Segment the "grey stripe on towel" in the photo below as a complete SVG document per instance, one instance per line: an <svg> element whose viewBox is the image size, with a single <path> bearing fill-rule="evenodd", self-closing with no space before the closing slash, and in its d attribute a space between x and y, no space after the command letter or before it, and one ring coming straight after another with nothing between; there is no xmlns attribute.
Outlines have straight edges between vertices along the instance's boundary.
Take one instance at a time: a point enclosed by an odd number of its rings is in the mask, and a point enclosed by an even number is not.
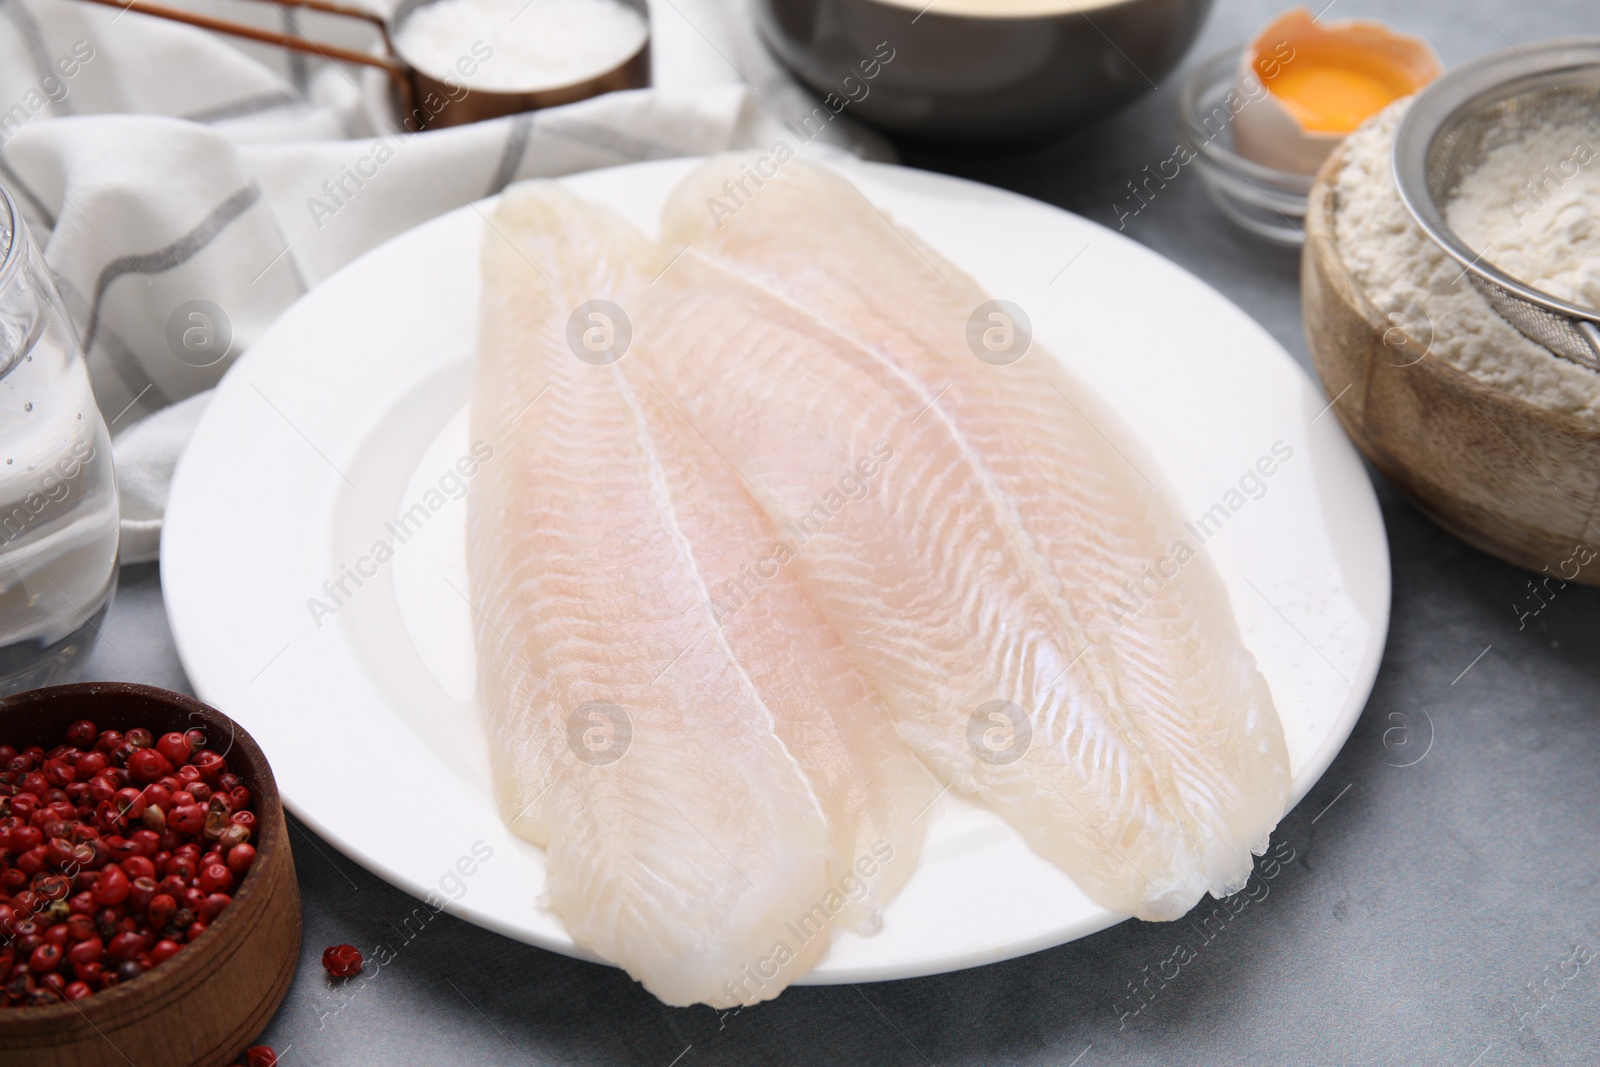
<svg viewBox="0 0 1600 1067"><path fill-rule="evenodd" d="M258 94L182 116L185 120L205 124L220 122L254 115L282 108L304 104L304 99L297 93L284 89Z"/></svg>
<svg viewBox="0 0 1600 1067"><path fill-rule="evenodd" d="M204 248L233 221L257 202L262 194L258 185L251 183L228 197L190 231L165 247L146 253L114 259L103 268L96 283L84 332L84 351L89 352L93 346L104 295L110 284L127 273L159 272L171 269L189 260Z"/></svg>
<svg viewBox="0 0 1600 1067"><path fill-rule="evenodd" d="M0 6L16 26L23 40L35 70L35 77L41 80L47 76L59 81L40 27L29 12L16 0L0 1ZM50 102L57 116L69 116L75 114L75 109L64 94L62 99Z"/></svg>
<svg viewBox="0 0 1600 1067"><path fill-rule="evenodd" d="M511 123L503 150L484 196L496 196L510 183L519 169L529 141L533 123L532 113L517 115Z"/></svg>

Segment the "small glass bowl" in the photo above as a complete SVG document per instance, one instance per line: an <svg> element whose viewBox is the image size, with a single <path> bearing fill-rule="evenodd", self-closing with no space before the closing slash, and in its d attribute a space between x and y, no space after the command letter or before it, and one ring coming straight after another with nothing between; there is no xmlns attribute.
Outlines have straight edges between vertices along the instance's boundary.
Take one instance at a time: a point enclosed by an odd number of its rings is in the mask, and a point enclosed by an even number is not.
<svg viewBox="0 0 1600 1067"><path fill-rule="evenodd" d="M1210 57L1195 68L1184 83L1179 100L1180 135L1195 153L1195 165L1210 197L1232 222L1252 233L1280 245L1294 247L1303 244L1307 201L1315 177L1268 168L1239 156L1235 149L1232 124L1236 112L1227 107L1228 95L1234 92L1244 48L1235 48ZM1242 107L1253 106L1247 98Z"/></svg>

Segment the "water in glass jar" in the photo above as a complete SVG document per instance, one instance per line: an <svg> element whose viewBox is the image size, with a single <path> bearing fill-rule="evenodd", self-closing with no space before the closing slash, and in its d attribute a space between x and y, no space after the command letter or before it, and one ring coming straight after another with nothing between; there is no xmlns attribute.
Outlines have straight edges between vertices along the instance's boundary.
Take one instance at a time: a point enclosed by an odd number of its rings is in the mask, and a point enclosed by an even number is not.
<svg viewBox="0 0 1600 1067"><path fill-rule="evenodd" d="M7 256L0 268L0 694L71 680L93 646L116 584L118 512L108 433L91 391L86 365L39 254L19 222L14 231L5 216L8 199L0 207Z"/></svg>

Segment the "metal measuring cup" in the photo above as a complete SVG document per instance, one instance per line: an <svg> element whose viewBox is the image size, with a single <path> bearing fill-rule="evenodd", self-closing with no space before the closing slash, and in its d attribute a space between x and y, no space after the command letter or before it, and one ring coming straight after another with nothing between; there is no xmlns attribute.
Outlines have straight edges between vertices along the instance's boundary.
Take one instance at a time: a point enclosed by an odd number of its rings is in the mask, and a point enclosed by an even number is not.
<svg viewBox="0 0 1600 1067"><path fill-rule="evenodd" d="M403 0L387 18L368 11L329 0L266 0L276 7L296 7L360 20L377 27L385 54L372 54L165 6L148 0L88 0L122 10L179 22L280 47L296 52L377 69L389 77L395 107L403 125L413 132L428 128L455 126L574 102L614 91L648 87L651 81L649 15L645 0L620 0L644 16L647 27L645 40L631 56L609 70L578 82L535 90L507 90L472 88L446 74L436 75L413 67L399 53L392 42L411 13L434 0Z"/></svg>

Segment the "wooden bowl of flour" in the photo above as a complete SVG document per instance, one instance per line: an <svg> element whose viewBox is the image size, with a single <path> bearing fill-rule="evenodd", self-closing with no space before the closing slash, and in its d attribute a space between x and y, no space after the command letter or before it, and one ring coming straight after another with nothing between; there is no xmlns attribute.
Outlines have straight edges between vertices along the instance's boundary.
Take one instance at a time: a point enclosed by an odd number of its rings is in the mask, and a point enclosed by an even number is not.
<svg viewBox="0 0 1600 1067"><path fill-rule="evenodd" d="M1302 262L1302 297L1310 352L1333 410L1356 445L1418 508L1465 542L1504 560L1573 581L1600 586L1600 551L1600 432L1568 415L1553 411L1483 383L1430 352L1428 328L1407 330L1407 308L1380 308L1355 285L1341 258L1334 231L1342 149L1326 161L1309 197Z"/></svg>

